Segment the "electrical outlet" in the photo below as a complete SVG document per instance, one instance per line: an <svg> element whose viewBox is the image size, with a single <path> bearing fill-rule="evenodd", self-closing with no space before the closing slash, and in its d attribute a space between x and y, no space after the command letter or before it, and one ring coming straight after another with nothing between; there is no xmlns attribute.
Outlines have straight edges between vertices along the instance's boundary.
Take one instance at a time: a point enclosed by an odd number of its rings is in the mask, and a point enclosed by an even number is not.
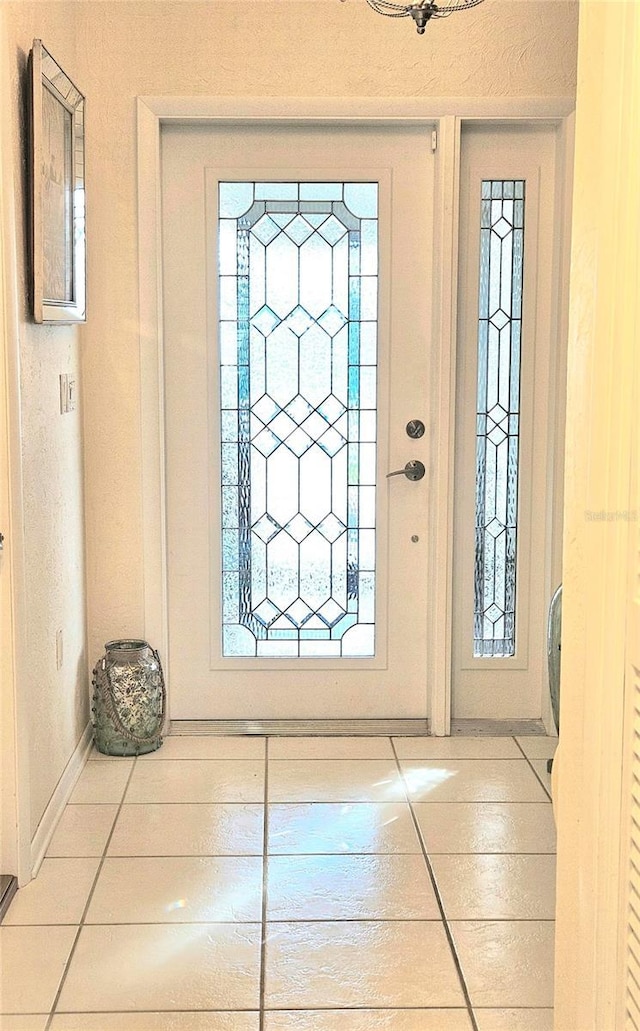
<svg viewBox="0 0 640 1031"><path fill-rule="evenodd" d="M63 631L61 628L56 631L56 667L59 671L63 665Z"/></svg>

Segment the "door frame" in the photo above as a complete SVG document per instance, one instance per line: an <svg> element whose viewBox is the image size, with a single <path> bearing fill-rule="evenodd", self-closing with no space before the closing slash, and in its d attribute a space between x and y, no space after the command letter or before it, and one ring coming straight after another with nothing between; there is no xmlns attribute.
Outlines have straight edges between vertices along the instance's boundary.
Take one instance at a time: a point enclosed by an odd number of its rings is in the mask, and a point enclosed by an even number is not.
<svg viewBox="0 0 640 1031"><path fill-rule="evenodd" d="M571 134L565 130L575 104L571 97L525 98L326 98L142 96L137 98L139 294L143 519L144 613L145 634L166 658L168 651L165 456L162 293L162 252L160 135L163 122L208 122L213 125L276 123L285 124L421 125L437 134L437 151L434 214L435 238L438 260L431 363L429 410L432 416L433 492L429 504L430 535L428 561L434 616L427 624L431 733L442 737L450 733L453 490L456 362L456 319L460 137L462 122L472 120L527 123L546 122L560 127L559 139L566 154L570 154ZM170 719L170 683L168 687L168 714ZM563 306L559 298L559 326Z"/></svg>

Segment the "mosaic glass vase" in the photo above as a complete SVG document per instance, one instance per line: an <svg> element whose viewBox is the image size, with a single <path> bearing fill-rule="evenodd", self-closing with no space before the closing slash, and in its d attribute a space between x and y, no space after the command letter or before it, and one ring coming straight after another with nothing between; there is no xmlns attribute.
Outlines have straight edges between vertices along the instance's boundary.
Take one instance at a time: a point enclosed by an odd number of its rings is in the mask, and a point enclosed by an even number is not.
<svg viewBox="0 0 640 1031"><path fill-rule="evenodd" d="M93 669L92 721L96 748L102 753L110 755L133 756L154 751L162 745L162 732L165 716L166 698L163 672L158 654L145 640L117 640L105 643L105 653Z"/></svg>

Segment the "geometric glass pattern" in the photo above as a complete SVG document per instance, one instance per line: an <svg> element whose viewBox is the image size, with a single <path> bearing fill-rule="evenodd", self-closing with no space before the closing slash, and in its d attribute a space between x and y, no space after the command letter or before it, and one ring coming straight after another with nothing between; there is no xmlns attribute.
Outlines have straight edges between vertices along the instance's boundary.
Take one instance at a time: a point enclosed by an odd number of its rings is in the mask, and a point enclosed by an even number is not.
<svg viewBox="0 0 640 1031"><path fill-rule="evenodd" d="M474 657L504 657L515 655L519 429L525 183L521 180L493 181L482 181L481 204L477 399L474 600Z"/></svg>
<svg viewBox="0 0 640 1031"><path fill-rule="evenodd" d="M378 299L378 183L366 182L242 182L219 183L218 251L222 489L222 656L337 658L374 655L375 634L376 367Z"/></svg>

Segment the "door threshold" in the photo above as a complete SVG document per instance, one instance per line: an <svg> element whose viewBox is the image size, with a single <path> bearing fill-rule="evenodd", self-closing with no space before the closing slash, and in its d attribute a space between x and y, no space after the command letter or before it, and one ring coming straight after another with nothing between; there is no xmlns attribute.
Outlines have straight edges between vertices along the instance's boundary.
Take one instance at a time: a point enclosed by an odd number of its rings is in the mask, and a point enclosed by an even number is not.
<svg viewBox="0 0 640 1031"><path fill-rule="evenodd" d="M357 720L172 720L166 731L166 735L177 736L199 735L222 736L402 736L430 736L430 720L412 719L361 719ZM497 737L524 736L546 736L545 727L540 720L453 719L451 723L451 736Z"/></svg>
<svg viewBox="0 0 640 1031"><path fill-rule="evenodd" d="M357 720L207 720L171 721L169 733L173 735L215 735L298 736L429 736L429 721L422 719L361 719Z"/></svg>

